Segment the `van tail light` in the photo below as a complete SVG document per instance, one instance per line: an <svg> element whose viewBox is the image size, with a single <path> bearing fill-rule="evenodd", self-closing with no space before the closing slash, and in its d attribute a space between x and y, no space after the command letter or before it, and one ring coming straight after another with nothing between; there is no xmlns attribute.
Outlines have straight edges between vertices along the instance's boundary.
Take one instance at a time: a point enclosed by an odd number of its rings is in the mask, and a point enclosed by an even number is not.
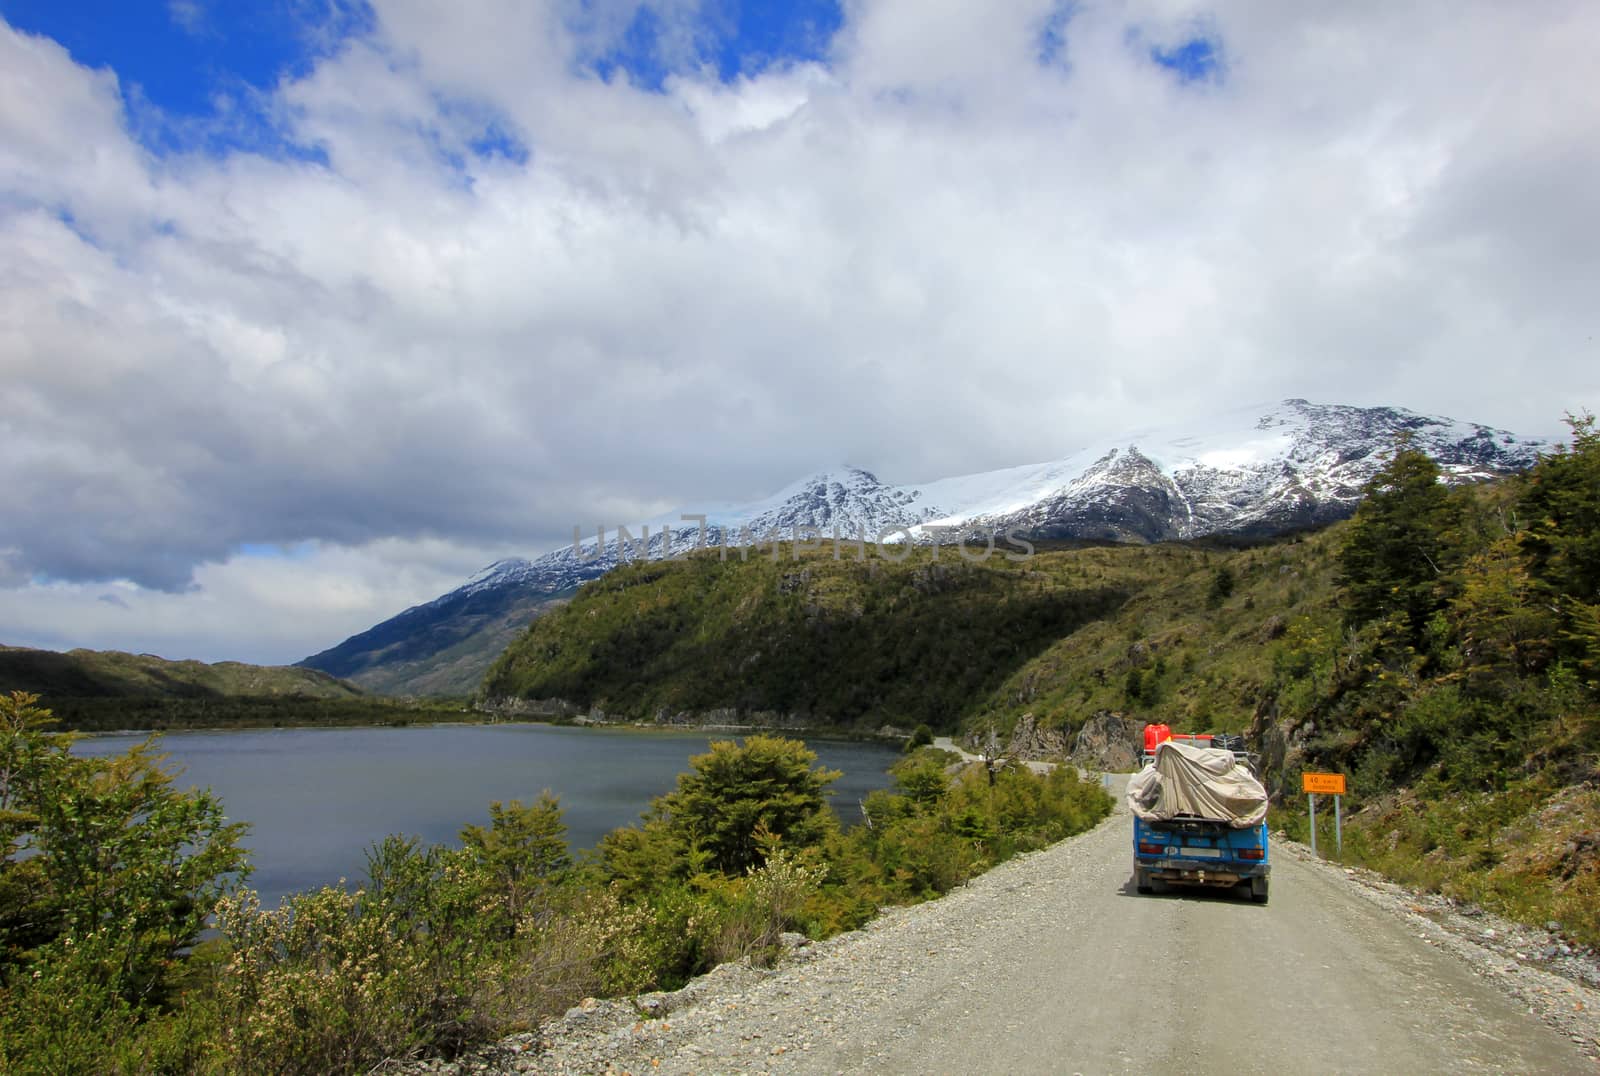
<svg viewBox="0 0 1600 1076"><path fill-rule="evenodd" d="M1140 854L1151 855L1159 855L1163 853L1164 847L1160 844L1144 842L1140 842L1138 846L1138 850Z"/></svg>
<svg viewBox="0 0 1600 1076"><path fill-rule="evenodd" d="M1265 850L1261 848L1245 848L1240 850L1238 854L1240 859L1247 860L1263 860L1265 855Z"/></svg>

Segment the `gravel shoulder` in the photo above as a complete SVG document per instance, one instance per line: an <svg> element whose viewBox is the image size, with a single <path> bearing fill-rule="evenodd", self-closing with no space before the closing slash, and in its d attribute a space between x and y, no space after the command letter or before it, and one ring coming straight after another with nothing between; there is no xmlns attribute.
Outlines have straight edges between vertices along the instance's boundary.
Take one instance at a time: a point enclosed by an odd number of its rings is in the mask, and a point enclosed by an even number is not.
<svg viewBox="0 0 1600 1076"><path fill-rule="evenodd" d="M1002 865L936 902L887 912L862 930L798 948L775 970L726 965L675 993L587 1003L535 1033L512 1037L479 1058L412 1068L414 1072L658 1073L1055 1072L1600 1072L1600 968L1592 953L1563 951L1560 939L1406 891L1369 874L1316 860L1298 845L1275 841L1272 904L1196 891L1141 898L1131 888L1128 815L1120 810L1091 832Z"/></svg>

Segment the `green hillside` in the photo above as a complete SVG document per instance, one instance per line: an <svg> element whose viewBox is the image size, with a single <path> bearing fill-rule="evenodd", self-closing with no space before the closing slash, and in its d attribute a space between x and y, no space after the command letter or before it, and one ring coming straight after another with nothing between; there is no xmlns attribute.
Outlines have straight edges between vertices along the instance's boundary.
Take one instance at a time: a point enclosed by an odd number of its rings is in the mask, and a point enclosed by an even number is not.
<svg viewBox="0 0 1600 1076"><path fill-rule="evenodd" d="M1292 617L1333 617L1332 550L1344 530L1336 529L1259 547L1186 544L1044 548L1023 562L996 556L972 564L951 551L918 550L900 564L871 554L866 561L834 558L831 549L722 561L716 554L626 567L586 586L569 606L536 622L491 668L483 696L558 699L625 718L651 720L657 713L722 709L868 727L925 723L937 731L1010 730L1020 716L1031 713L1040 726L1072 732L1099 710L1134 712L1193 727L1247 728L1272 674L1267 644L1286 634ZM1213 593L1219 576L1232 579L1228 594Z"/></svg>
<svg viewBox="0 0 1600 1076"><path fill-rule="evenodd" d="M831 548L797 555L785 546L776 560L766 552L724 562L716 553L622 567L585 586L570 604L539 619L492 666L481 693L486 698L558 699L631 719L729 709L748 719L876 728L884 723L951 728L1016 669L1061 636L1111 612L1127 600L1144 568L1119 548L1042 554L1014 563L997 554L975 564L950 551L915 550L900 564L870 553L863 559L835 558Z"/></svg>
<svg viewBox="0 0 1600 1076"><path fill-rule="evenodd" d="M136 728L226 727L325 724L391 724L422 720L457 720L472 716L461 703L435 702L421 706L368 696L359 687L316 670L283 666L259 666L236 662L171 661L153 655L79 649L67 652L0 646L0 694L22 691L48 698L63 727L87 731Z"/></svg>
<svg viewBox="0 0 1600 1076"><path fill-rule="evenodd" d="M1126 571L1138 573L1138 584L1128 601L1111 613L1056 641L1013 671L998 688L969 709L968 731L994 728L1006 735L1023 715L1032 715L1039 728L1072 734L1096 713L1115 712L1195 731L1246 731L1271 695L1282 638L1337 618L1332 554L1347 528L1341 524L1317 533L1246 549L1173 545L1120 550Z"/></svg>
<svg viewBox="0 0 1600 1076"><path fill-rule="evenodd" d="M48 697L147 697L295 696L313 698L353 698L363 694L359 688L321 672L296 667L252 665L238 662L205 663L192 660L168 660L154 655L80 649L64 652L0 646L0 682L9 690L22 690Z"/></svg>

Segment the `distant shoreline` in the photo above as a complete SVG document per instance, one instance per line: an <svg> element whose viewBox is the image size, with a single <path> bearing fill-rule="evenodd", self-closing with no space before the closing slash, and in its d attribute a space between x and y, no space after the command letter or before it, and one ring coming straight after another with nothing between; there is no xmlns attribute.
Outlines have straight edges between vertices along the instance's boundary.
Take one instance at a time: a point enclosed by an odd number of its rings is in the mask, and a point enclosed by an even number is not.
<svg viewBox="0 0 1600 1076"><path fill-rule="evenodd" d="M898 745L906 739L902 735L827 726L809 727L714 724L664 724L652 722L544 720L520 718L486 719L478 713L473 719L449 720L321 722L301 721L284 721L273 723L250 721L229 724L201 725L180 724L157 727L134 727L99 729L62 728L83 738L124 737L192 733L219 733L304 730L309 729L345 730L367 728L383 729L510 726L565 728L593 731L656 733L756 735L779 735L793 738Z"/></svg>

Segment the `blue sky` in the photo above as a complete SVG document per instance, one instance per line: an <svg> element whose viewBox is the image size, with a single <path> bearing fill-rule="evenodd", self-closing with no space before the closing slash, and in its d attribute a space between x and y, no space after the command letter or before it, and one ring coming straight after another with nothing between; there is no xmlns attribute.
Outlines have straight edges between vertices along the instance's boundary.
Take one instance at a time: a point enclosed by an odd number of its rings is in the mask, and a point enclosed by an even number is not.
<svg viewBox="0 0 1600 1076"><path fill-rule="evenodd" d="M831 40L843 21L837 2L764 0L742 3L732 0L705 4L693 21L692 50L686 55L663 57L663 16L651 7L641 7L629 22L620 42L595 60L591 67L604 78L620 70L641 86L658 91L675 68L691 65L710 67L724 83L745 75L756 75L773 64L826 60Z"/></svg>
<svg viewBox="0 0 1600 1076"><path fill-rule="evenodd" d="M283 78L305 73L316 58L332 50L345 35L371 25L360 10L337 18L304 19L305 4L239 4L98 0L75 0L65 3L42 0L2 0L0 14L15 28L50 37L66 47L78 64L115 71L136 134L155 152L201 144L216 149L259 144L266 133L257 119L223 126L222 117L254 112L254 102Z"/></svg>
<svg viewBox="0 0 1600 1076"><path fill-rule="evenodd" d="M53 38L67 48L78 63L93 67L109 67L119 75L128 102L135 104L134 87L155 106L182 116L212 115L214 95L269 90L281 75L304 71L318 50L318 27L305 23L288 4L187 5L109 0L3 0L0 12L13 27Z"/></svg>
<svg viewBox="0 0 1600 1076"><path fill-rule="evenodd" d="M1563 411L1600 406L1592 296L1600 289L1600 120L1589 78L1600 8L1556 0L1538 18L1493 2L1297 7L1190 0L867 0L803 4L693 0L288 0L278 4L0 1L0 489L0 643L151 650L176 657L292 661L450 588L490 561L561 545L573 527L651 518L687 503L749 501L845 459L897 484L1062 457L1089 441L1281 397L1413 407L1535 435L1558 434Z"/></svg>
<svg viewBox="0 0 1600 1076"><path fill-rule="evenodd" d="M284 80L303 76L352 37L372 34L379 24L369 4L338 1L246 4L199 0L118 2L114 0L0 0L0 15L15 28L55 39L81 64L115 71L138 136L156 153L200 147L214 153L237 149L262 151L277 135L258 113L258 101ZM659 92L669 74L691 69L708 69L724 82L759 74L771 66L824 60L844 16L834 0L714 0L698 6L687 21L648 4L638 6L613 42L581 65L601 78L625 77L640 87ZM595 20L596 3L585 1L564 14L579 27Z"/></svg>

